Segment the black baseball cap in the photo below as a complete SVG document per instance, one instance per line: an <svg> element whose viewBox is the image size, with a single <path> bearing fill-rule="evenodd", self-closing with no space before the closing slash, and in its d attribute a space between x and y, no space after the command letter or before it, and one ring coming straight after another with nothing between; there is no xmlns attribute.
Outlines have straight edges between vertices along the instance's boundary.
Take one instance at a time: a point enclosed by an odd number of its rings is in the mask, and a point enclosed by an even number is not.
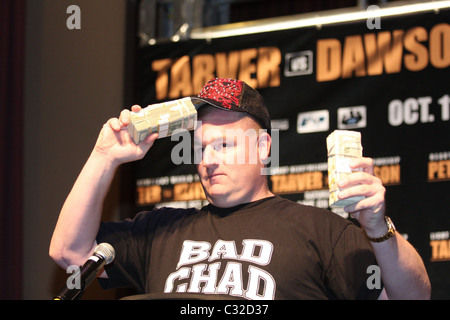
<svg viewBox="0 0 450 320"><path fill-rule="evenodd" d="M205 84L197 97L190 97L197 110L206 104L224 110L229 110L248 113L251 116L265 129L270 133L271 127L271 119L263 98L258 91L254 89L244 82L240 80L225 78L214 78Z"/></svg>

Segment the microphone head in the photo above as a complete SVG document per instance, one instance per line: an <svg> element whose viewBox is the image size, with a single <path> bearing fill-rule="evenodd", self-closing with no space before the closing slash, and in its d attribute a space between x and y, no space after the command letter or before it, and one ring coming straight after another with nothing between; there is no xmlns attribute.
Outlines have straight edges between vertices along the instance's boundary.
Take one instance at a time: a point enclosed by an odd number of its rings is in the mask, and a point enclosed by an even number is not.
<svg viewBox="0 0 450 320"><path fill-rule="evenodd" d="M109 244L107 243L100 243L100 244L96 246L94 250L94 254L98 254L102 256L106 261L106 264L108 264L112 262L114 260L115 256L115 251L113 247Z"/></svg>

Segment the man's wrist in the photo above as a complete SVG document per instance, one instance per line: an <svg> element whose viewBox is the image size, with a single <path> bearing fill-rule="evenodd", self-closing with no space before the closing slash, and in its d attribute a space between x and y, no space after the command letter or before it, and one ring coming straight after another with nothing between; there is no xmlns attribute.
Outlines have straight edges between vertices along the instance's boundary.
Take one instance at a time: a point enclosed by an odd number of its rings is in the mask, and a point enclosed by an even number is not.
<svg viewBox="0 0 450 320"><path fill-rule="evenodd" d="M382 228L378 228L376 232L369 232L362 228L362 230L366 238L371 242L382 242L387 240L395 235L396 229L393 223L390 218L386 216L385 219L385 223Z"/></svg>
<svg viewBox="0 0 450 320"><path fill-rule="evenodd" d="M109 156L104 152L95 148L94 148L90 156L90 160L102 165L103 167L113 169L118 169L116 168L120 166L120 163L116 160Z"/></svg>

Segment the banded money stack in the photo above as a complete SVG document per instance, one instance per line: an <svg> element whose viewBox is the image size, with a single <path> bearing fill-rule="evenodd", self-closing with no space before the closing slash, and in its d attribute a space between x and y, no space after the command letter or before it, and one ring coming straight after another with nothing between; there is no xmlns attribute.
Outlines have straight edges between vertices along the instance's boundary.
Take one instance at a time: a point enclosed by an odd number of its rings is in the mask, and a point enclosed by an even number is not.
<svg viewBox="0 0 450 320"><path fill-rule="evenodd" d="M362 156L361 134L355 131L341 130L335 130L326 139L328 154L328 169L329 191L329 203L330 207L344 207L346 206L364 199L363 196L344 199L338 199L338 192L341 190L338 186L338 181L346 176L350 175L354 170L351 169L349 164L353 158L360 157Z"/></svg>
<svg viewBox="0 0 450 320"><path fill-rule="evenodd" d="M134 142L137 144L144 140L149 135L158 131L160 138L171 136L175 130L180 129L191 130L195 129L197 117L197 110L189 97L185 98L179 99L158 104L151 105L137 112L132 112L130 123L128 127L128 131Z"/></svg>

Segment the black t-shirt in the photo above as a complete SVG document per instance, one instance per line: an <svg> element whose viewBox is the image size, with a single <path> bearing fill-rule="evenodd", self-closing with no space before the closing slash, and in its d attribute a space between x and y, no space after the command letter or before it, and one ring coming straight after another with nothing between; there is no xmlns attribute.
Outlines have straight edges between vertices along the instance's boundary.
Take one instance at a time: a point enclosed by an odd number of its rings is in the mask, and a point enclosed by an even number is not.
<svg viewBox="0 0 450 320"><path fill-rule="evenodd" d="M165 294L161 296L170 298L171 294L189 294L220 295L231 298L256 299L373 299L379 296L380 290L367 288L366 282L369 276L367 267L377 264L371 246L363 236L360 228L351 222L327 210L302 205L275 195L258 201L224 209L208 205L199 210L187 209L163 208L137 214L135 218L119 222L102 222L97 239L97 243L108 242L115 248L116 254L114 262L107 266L108 279L100 281L104 288L129 286L137 289L139 293Z"/></svg>

